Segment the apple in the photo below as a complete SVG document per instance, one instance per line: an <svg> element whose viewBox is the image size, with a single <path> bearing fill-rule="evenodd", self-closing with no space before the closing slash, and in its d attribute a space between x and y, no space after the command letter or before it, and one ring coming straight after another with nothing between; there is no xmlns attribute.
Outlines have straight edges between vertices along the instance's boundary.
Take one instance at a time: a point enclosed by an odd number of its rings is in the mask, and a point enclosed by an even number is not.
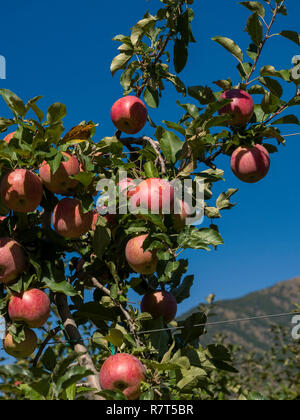
<svg viewBox="0 0 300 420"><path fill-rule="evenodd" d="M170 323L175 318L177 311L177 303L175 297L171 293L164 291L158 291L152 292L146 294L143 298L141 304L141 311L144 312L150 313L154 319L158 319L158 318L162 317L166 323Z"/></svg>
<svg viewBox="0 0 300 420"><path fill-rule="evenodd" d="M175 227L177 230L181 230L185 227L186 223L186 219L191 216L192 212L190 207L188 203L182 200L179 200L179 207L181 210L182 211L178 214L174 214L173 218Z"/></svg>
<svg viewBox="0 0 300 420"><path fill-rule="evenodd" d="M128 400L137 400L141 394L140 386L142 381L144 381L146 372L145 368L141 362L134 356L126 353L118 353L108 358L104 363L100 371L100 385L103 390L121 391L126 396Z"/></svg>
<svg viewBox="0 0 300 420"><path fill-rule="evenodd" d="M220 115L227 114L231 114L231 119L227 122L233 126L242 126L247 124L251 119L253 115L254 111L254 103L252 97L245 91L238 89L233 89L223 93L220 98L225 99L232 99L232 102L228 104L218 111Z"/></svg>
<svg viewBox="0 0 300 420"><path fill-rule="evenodd" d="M24 271L26 267L27 262L25 253L23 247L18 243L10 238L0 238L0 282L4 284L9 284L14 282Z"/></svg>
<svg viewBox="0 0 300 420"><path fill-rule="evenodd" d="M26 323L27 326L31 328L41 328L47 321L50 315L50 301L47 295L43 291L36 289L31 289L20 294L16 294L11 297L8 307L8 312L10 319L14 322L18 322L20 321Z"/></svg>
<svg viewBox="0 0 300 420"><path fill-rule="evenodd" d="M82 208L82 204L80 200L71 198L65 198L57 204L54 210L52 220L54 228L58 234L66 238L79 238L83 235L87 233L91 228L93 220L93 212L83 213Z"/></svg>
<svg viewBox="0 0 300 420"><path fill-rule="evenodd" d="M148 236L147 234L133 238L129 240L126 246L125 253L126 259L130 267L137 273L147 275L153 274L156 270L158 262L157 256L155 251L149 251L145 252L143 248L143 244Z"/></svg>
<svg viewBox="0 0 300 420"><path fill-rule="evenodd" d="M127 134L136 134L143 129L147 121L148 114L147 109L144 103L138 98L134 96L127 96L122 98L115 102L111 110L111 117L113 122L117 129Z"/></svg>
<svg viewBox="0 0 300 420"><path fill-rule="evenodd" d="M49 165L45 160L39 170L39 174L46 188L50 191L56 194L64 195L68 195L72 194L72 191L78 186L78 181L69 177L74 176L80 172L80 164L77 158L67 153L64 152L62 153L66 160L62 160L59 167L57 171L53 174Z"/></svg>
<svg viewBox="0 0 300 420"><path fill-rule="evenodd" d="M232 155L231 160L231 167L234 174L242 181L249 183L255 183L259 181L264 178L267 174L269 170L270 166L270 157L268 151L261 144L257 144L253 147L240 147L235 150Z"/></svg>
<svg viewBox="0 0 300 420"><path fill-rule="evenodd" d="M22 213L34 212L41 202L43 194L43 187L40 178L32 171L24 169L17 169L5 176L1 183L0 190L3 204L11 210Z"/></svg>
<svg viewBox="0 0 300 420"><path fill-rule="evenodd" d="M139 209L148 211L153 214L163 214L161 213L169 214L173 210L175 193L173 188L171 184L167 181L159 178L150 178L143 181L136 187L131 196L130 201L130 206L131 210L135 211Z"/></svg>
<svg viewBox="0 0 300 420"><path fill-rule="evenodd" d="M37 346L37 337L35 333L28 328L24 328L25 336L25 340L20 343L15 342L11 334L8 333L3 341L3 347L6 353L18 359L24 359L30 356L35 350Z"/></svg>
<svg viewBox="0 0 300 420"><path fill-rule="evenodd" d="M13 132L7 135L4 139L4 140L8 145L16 133L16 131Z"/></svg>

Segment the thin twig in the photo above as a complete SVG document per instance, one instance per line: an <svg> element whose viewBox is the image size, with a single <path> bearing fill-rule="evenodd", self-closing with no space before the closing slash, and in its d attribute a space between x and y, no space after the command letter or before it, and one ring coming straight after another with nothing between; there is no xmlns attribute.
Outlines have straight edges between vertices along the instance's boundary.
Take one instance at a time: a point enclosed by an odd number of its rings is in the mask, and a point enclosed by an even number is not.
<svg viewBox="0 0 300 420"><path fill-rule="evenodd" d="M60 327L56 327L56 328L50 331L49 332L46 338L41 345L37 354L34 360L33 361L32 365L34 368L37 367L39 360L44 350L52 338L53 338L57 335L60 330Z"/></svg>
<svg viewBox="0 0 300 420"><path fill-rule="evenodd" d="M138 336L137 335L134 322L127 310L125 309L121 303L113 299L112 298L113 301L119 308L122 312L126 319L128 323L131 334L134 336L137 346L141 348L142 344ZM92 278L91 280L94 286L105 293L106 295L110 296L110 291L104 286L95 278Z"/></svg>

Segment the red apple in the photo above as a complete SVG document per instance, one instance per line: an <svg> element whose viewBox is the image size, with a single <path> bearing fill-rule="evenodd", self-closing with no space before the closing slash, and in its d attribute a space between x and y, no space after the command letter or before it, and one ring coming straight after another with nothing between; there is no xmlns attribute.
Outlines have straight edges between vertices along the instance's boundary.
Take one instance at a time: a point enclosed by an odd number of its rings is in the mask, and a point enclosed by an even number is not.
<svg viewBox="0 0 300 420"><path fill-rule="evenodd" d="M48 297L44 292L37 289L31 289L21 294L17 294L13 295L9 303L8 309L8 313L10 318L13 322L18 322L20 321L26 323L27 326L31 328L41 328L47 321L50 315L50 301Z"/></svg>
<svg viewBox="0 0 300 420"><path fill-rule="evenodd" d="M24 271L26 267L26 256L22 246L15 241L9 238L0 238L0 282L4 284L9 284L14 282Z"/></svg>
<svg viewBox="0 0 300 420"><path fill-rule="evenodd" d="M133 211L135 211L140 208L154 214L162 214L160 213L169 214L173 209L175 192L173 187L168 181L158 178L150 178L143 181L136 187L131 196L130 202L130 206Z"/></svg>
<svg viewBox="0 0 300 420"><path fill-rule="evenodd" d="M146 239L149 235L141 235L130 240L127 244L125 252L126 258L129 265L136 273L147 275L153 274L156 270L158 262L157 256L155 251L149 251L145 252L143 248L143 244Z"/></svg>
<svg viewBox="0 0 300 420"><path fill-rule="evenodd" d="M78 199L66 198L58 203L54 210L52 220L54 228L58 234L64 237L69 238L79 238L83 235L87 233L91 229L93 218L93 212L83 213L82 208L82 203Z"/></svg>
<svg viewBox="0 0 300 420"><path fill-rule="evenodd" d="M35 333L31 330L29 328L25 328L25 341L19 343L15 342L12 336L8 333L3 341L3 347L6 353L18 359L24 359L30 356L35 350L37 346L37 337Z"/></svg>
<svg viewBox="0 0 300 420"><path fill-rule="evenodd" d="M219 112L220 115L227 114L231 114L231 119L227 122L233 126L242 126L247 124L251 119L253 115L254 111L254 103L252 97L245 91L237 89L233 89L225 92L221 96L221 98L226 99L232 99L232 102L220 109Z"/></svg>
<svg viewBox="0 0 300 420"><path fill-rule="evenodd" d="M143 129L147 121L148 114L147 109L144 103L138 98L134 96L127 96L122 98L115 102L111 110L111 117L114 124L119 130L127 134L135 134Z"/></svg>
<svg viewBox="0 0 300 420"><path fill-rule="evenodd" d="M157 291L155 292L147 293L143 298L141 304L141 311L144 312L150 313L154 319L158 319L158 318L162 317L166 323L170 323L175 318L177 311L177 303L175 298L172 294L165 291Z"/></svg>
<svg viewBox="0 0 300 420"><path fill-rule="evenodd" d="M58 169L54 175L51 171L51 169L47 162L43 162L43 163L39 170L39 174L46 188L50 191L56 194L65 195L72 194L72 191L78 186L78 181L69 177L74 176L80 172L80 164L77 158L67 153L63 152L63 156L68 160L62 160Z"/></svg>
<svg viewBox="0 0 300 420"><path fill-rule="evenodd" d="M235 175L242 181L249 183L255 183L259 181L264 178L267 174L269 170L270 166L270 157L268 152L261 144L256 144L253 148L245 147L240 147L233 152L231 159L231 167Z"/></svg>
<svg viewBox="0 0 300 420"><path fill-rule="evenodd" d="M16 133L16 131L13 132L7 135L4 139L4 141L8 144L9 144L11 140L14 136Z"/></svg>
<svg viewBox="0 0 300 420"><path fill-rule="evenodd" d="M126 353L119 353L108 358L103 365L100 372L100 387L104 390L122 391L128 400L136 400L141 396L140 383L145 380L145 368L141 362L134 356Z"/></svg>
<svg viewBox="0 0 300 420"><path fill-rule="evenodd" d="M184 201L180 200L179 201L179 207L181 210L182 211L178 214L174 214L173 219L174 217L174 223L175 227L177 230L181 230L185 227L186 223L186 219L191 216L192 212L190 207L188 203Z"/></svg>
<svg viewBox="0 0 300 420"><path fill-rule="evenodd" d="M33 212L38 207L41 202L43 194L43 187L40 179L34 172L24 169L17 169L6 175L2 181L0 188L3 204L11 210L22 213L26 213Z"/></svg>

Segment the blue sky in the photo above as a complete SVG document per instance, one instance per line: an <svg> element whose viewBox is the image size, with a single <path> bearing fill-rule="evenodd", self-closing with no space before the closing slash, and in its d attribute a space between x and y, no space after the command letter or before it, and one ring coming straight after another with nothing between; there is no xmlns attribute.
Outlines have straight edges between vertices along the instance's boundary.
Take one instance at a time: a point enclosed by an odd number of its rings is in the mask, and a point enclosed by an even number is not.
<svg viewBox="0 0 300 420"><path fill-rule="evenodd" d="M138 0L106 2L93 0L69 2L32 0L28 2L17 0L2 5L3 18L0 27L0 54L7 58L7 81L0 80L0 86L14 91L25 100L38 95L45 95L40 104L46 110L51 103L59 101L67 105L68 115L64 122L67 129L84 120L91 120L100 124L96 134L99 139L113 134L114 129L110 119L110 107L122 94L118 73L113 79L109 71L111 60L117 53L117 44L111 40L117 34L128 34L130 29L143 15L146 9L155 10L162 4L157 0ZM228 157L221 158L216 162L226 173L226 182L221 186L223 190L233 187L241 188L235 198L239 205L232 210L223 213L223 218L218 223L226 245L213 252L195 251L184 254L191 259L190 272L195 274L196 278L190 299L180 307L180 313L198 304L210 293L215 293L218 299L237 297L287 279L300 275L299 258L300 254L299 183L300 136L289 137L286 148L281 148L280 153L272 156L271 172L266 179L254 186L240 183L231 173ZM193 25L197 44L191 46L189 63L180 76L189 85L206 84L213 86L212 81L231 77L237 82L238 76L235 59L210 39L219 34L236 40L245 50L249 43L248 35L243 31L249 12L234 1L215 0L211 3L195 0L196 19ZM291 67L292 57L300 53L299 47L287 40L279 37L272 39L260 64L272 64L279 69ZM158 124L162 119L176 121L181 112L176 105L176 91L172 88L167 88L159 110L150 112L151 116ZM299 0L286 0L290 16L282 18L274 28L275 32L284 29L298 30L299 25ZM287 126L282 128L284 134L300 132L300 128ZM0 116L9 115L2 100L0 106ZM145 131L149 135L153 134L149 126ZM299 117L299 110L295 107L294 111Z"/></svg>

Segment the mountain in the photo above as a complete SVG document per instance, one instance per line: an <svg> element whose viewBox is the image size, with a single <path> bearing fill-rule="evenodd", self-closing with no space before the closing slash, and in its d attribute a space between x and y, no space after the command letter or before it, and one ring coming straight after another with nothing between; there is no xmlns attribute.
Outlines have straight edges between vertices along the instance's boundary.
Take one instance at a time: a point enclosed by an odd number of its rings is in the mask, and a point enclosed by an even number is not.
<svg viewBox="0 0 300 420"><path fill-rule="evenodd" d="M295 304L300 303L300 278L296 278L291 280L279 283L272 287L256 292L247 295L241 298L231 300L217 301L209 318L208 322L216 322L275 314L291 312L295 310ZM221 333L226 336L226 342L233 344L239 344L244 346L250 351L260 352L265 350L269 347L271 340L270 326L275 325L291 325L292 316L286 316L284 317L254 320L247 322L239 322L222 325L217 325L207 326L207 335L203 336L200 341L202 345L214 342L214 338L217 334ZM187 318L193 313L198 312L200 308L195 308L180 316L179 321Z"/></svg>

